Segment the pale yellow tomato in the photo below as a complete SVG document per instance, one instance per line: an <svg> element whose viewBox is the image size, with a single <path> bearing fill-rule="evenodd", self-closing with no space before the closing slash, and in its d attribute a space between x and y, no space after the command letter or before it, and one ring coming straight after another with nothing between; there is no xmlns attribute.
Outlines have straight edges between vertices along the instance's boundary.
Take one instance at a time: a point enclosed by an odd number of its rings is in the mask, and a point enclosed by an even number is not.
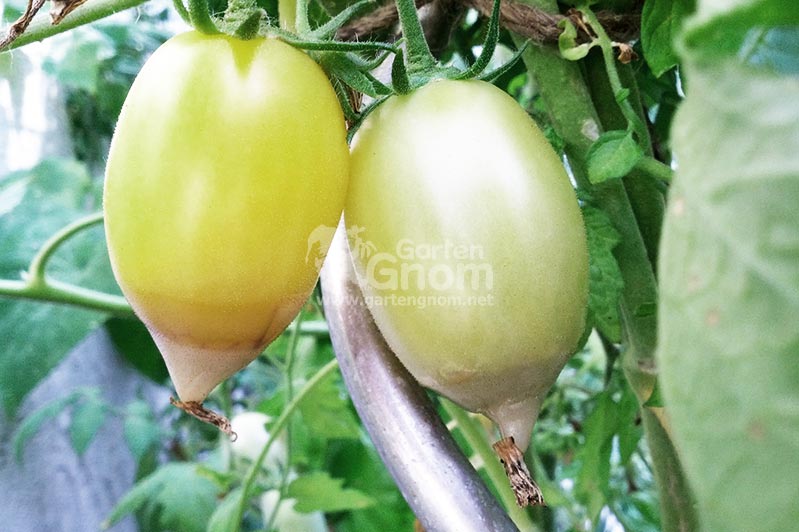
<svg viewBox="0 0 799 532"><path fill-rule="evenodd" d="M537 126L512 98L491 84L478 81L436 81L408 95L392 97L370 114L356 135L352 147L351 178L345 214L349 239L361 286L378 327L405 366L423 385L443 393L470 410L483 412L499 423L505 435L514 437L521 448L526 447L542 399L584 333L588 288L588 259L585 229L576 197L563 165Z"/></svg>
<svg viewBox="0 0 799 532"><path fill-rule="evenodd" d="M239 40L228 36L189 32L170 39L150 57L135 81L122 110L113 139L107 166L104 202L107 237L114 272L122 290L162 351L181 400L201 401L216 384L248 363L290 323L313 288L330 239L314 237L337 224L345 200L349 159L344 118L333 89L320 67L307 55L276 39Z"/></svg>

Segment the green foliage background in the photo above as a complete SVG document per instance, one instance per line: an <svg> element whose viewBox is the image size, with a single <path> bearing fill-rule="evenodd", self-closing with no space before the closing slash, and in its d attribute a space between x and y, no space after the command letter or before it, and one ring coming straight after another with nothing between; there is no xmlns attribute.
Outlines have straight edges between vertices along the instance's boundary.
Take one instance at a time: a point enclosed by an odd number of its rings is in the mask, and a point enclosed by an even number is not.
<svg viewBox="0 0 799 532"><path fill-rule="evenodd" d="M580 191L591 254L590 314L594 331L564 370L545 402L528 458L550 506L528 512L535 530L645 532L671 529L658 500L653 454L660 452L643 437L648 414L672 407L673 435L700 506L705 530L789 530L797 520L799 435L799 343L794 322L799 313L799 178L799 7L776 0L740 0L725 3L687 0L647 0L643 2L601 2L601 7L641 11L641 37L634 47L641 58L618 71L648 128L648 143L637 142L616 108L603 114L602 100L625 100L595 80L605 75L598 49L580 51L579 76L596 82L589 87L606 134L581 160L569 131L582 123L575 108L556 108L522 61L496 81L537 119L558 151L567 156L578 179L583 166L595 187ZM166 6L152 2L127 19L105 20L57 37L60 50L42 66L64 93L73 157L42 160L31 168L0 175L0 279L16 279L48 237L71 221L100 209L104 156L126 92L145 58L175 30ZM123 418L126 443L138 466L135 484L109 517L109 524L134 513L142 531L226 530L249 465L231 458L228 442L212 430L136 399L122 409L111 408L97 388L71 389L19 423L14 438L18 460L25 460L25 444L60 413L67 412L74 451L82 455L109 416ZM299 407L288 426L289 466L298 476L261 472L256 492L277 488L296 501L298 512L323 511L333 531L413 531L414 519L359 422L338 375L327 377ZM14 419L24 398L90 331L105 327L120 353L146 378L168 387L166 370L144 327L136 320L96 311L0 296L0 405ZM277 419L295 392L334 356L318 302L313 297L296 323L248 367L211 394L210 405L225 412L258 411ZM623 245L627 236L607 204L608 191L623 180L632 199L630 179L644 180L637 165L647 155L678 168L674 183L656 182L669 201L663 240L658 223L647 225L645 213L635 212L649 259L657 262L661 300L645 300L625 314ZM101 230L97 226L74 237L58 251L47 270L52 277L117 295ZM658 361L662 369L662 392L652 384L646 397L624 357L629 355L629 323L637 319L654 319L659 311ZM441 58L461 67L474 63L486 21L471 14L460 19ZM245 505L244 530L265 530L269 520L254 503ZM0 74L7 74L24 62L1 55ZM4 23L15 20L23 6L18 2L5 5ZM504 29L500 41L506 56L518 42ZM457 428L452 432L468 457L475 453ZM322 21L331 5L314 4L316 17ZM262 4L275 17L275 3Z"/></svg>

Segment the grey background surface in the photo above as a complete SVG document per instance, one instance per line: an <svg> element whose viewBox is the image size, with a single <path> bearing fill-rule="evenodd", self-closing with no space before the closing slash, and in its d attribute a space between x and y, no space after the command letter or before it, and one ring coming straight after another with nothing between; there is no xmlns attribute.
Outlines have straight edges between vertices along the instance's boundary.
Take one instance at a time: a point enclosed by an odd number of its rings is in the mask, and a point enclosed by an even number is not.
<svg viewBox="0 0 799 532"><path fill-rule="evenodd" d="M70 442L68 416L64 414L49 422L25 446L22 464L16 461L12 444L13 435L23 418L42 406L82 386L96 386L101 390L103 398L110 403L121 407L137 397L143 397L158 411L168 403L169 392L147 380L128 365L114 349L105 331L102 327L82 341L48 377L40 383L26 399L15 419L7 419L0 410L0 532L97 532L116 503L132 487L136 466L124 440L122 420L117 417L109 416L84 454L79 457L73 450ZM115 532L134 532L138 529L133 518L129 517L108 530Z"/></svg>

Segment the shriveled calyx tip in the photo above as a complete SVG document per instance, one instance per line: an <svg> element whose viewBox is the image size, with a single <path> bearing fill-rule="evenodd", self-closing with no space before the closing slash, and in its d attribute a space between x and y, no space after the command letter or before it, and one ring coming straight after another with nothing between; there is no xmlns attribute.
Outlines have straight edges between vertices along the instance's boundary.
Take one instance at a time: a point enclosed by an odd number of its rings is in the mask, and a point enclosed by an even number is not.
<svg viewBox="0 0 799 532"><path fill-rule="evenodd" d="M232 429L230 421L224 416L204 408L200 402L194 401L188 401L184 402L178 400L170 396L170 403L173 405L203 422L208 423L216 427L230 437L231 441L236 441L237 435Z"/></svg>
<svg viewBox="0 0 799 532"><path fill-rule="evenodd" d="M502 463L515 495L518 507L545 505L543 496L539 488L533 479L524 461L523 454L516 444L513 437L506 437L493 444L493 448Z"/></svg>

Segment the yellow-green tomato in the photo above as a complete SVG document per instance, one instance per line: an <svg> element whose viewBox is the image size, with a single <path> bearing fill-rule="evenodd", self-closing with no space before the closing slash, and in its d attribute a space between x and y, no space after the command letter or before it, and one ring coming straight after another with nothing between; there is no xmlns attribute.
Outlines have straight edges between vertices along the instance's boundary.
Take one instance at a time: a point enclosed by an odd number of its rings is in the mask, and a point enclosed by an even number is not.
<svg viewBox="0 0 799 532"><path fill-rule="evenodd" d="M329 242L325 228L336 226L345 202L349 159L344 119L334 91L320 67L303 53L276 39L240 40L222 35L210 36L191 31L170 39L151 56L137 77L124 104L112 142L107 165L104 201L106 231L111 261L119 285L160 348L182 401L201 401L214 386L250 361L291 322L314 286Z"/></svg>
<svg viewBox="0 0 799 532"><path fill-rule="evenodd" d="M358 277L374 319L391 348L420 383L447 396L471 410L483 412L499 424L505 436L512 436L523 450L526 446L542 400L584 332L587 299L588 259L584 225L575 194L561 162L537 126L510 96L488 83L477 81L436 81L409 95L394 97L370 114L355 136L352 147L351 174L345 218Z"/></svg>

